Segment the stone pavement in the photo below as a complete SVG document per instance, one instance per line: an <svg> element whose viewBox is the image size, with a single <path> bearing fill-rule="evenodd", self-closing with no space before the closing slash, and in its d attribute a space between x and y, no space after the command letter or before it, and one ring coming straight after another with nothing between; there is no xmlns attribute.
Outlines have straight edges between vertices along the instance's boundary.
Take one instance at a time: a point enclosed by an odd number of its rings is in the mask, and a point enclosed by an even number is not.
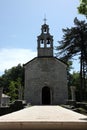
<svg viewBox="0 0 87 130"><path fill-rule="evenodd" d="M84 130L82 129L87 130L87 116L72 111L61 107L59 106L31 106L33 107L29 107L16 112L11 113L0 117L0 130L29 130L36 129L40 130L44 129L55 130Z"/></svg>

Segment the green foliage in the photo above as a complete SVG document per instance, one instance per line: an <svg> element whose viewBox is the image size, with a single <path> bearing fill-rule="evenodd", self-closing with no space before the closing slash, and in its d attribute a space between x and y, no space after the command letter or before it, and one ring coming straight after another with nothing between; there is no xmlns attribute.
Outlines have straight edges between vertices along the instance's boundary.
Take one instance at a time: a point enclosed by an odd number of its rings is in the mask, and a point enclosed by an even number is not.
<svg viewBox="0 0 87 130"><path fill-rule="evenodd" d="M87 18L87 0L80 0L80 6L78 8L78 12L81 14L85 15Z"/></svg>
<svg viewBox="0 0 87 130"><path fill-rule="evenodd" d="M70 98L71 100L71 86L75 86L76 98L77 101L81 100L80 99L80 93L79 95L80 87L80 73L78 72L73 72L73 73L69 75L68 89L69 100Z"/></svg>
<svg viewBox="0 0 87 130"><path fill-rule="evenodd" d="M80 76L80 89L79 91L81 99L82 100L83 95L87 88L87 81L86 83L87 77L87 23L84 21L80 21L76 18L75 17L74 22L75 26L70 28L63 29L64 36L63 34L63 40L59 41L59 47L58 45L56 49L58 50L57 56L63 60L68 63L71 60L73 60L73 57L77 55L79 56L80 62L80 74L79 72ZM83 90L84 92L81 91ZM70 82L69 83L70 85Z"/></svg>
<svg viewBox="0 0 87 130"><path fill-rule="evenodd" d="M15 101L13 100L17 99L18 95L17 97L17 92L16 92L18 88L17 89L16 82L12 81L10 81L9 88L8 88L9 90L8 95L11 97L11 101Z"/></svg>
<svg viewBox="0 0 87 130"><path fill-rule="evenodd" d="M12 101L18 98L18 92L20 88L20 85L23 89L24 83L24 70L23 65L22 67L19 63L18 66L12 67L11 69L5 70L4 74L0 77L0 87L4 87L3 88L4 93L9 95L11 97L11 101Z"/></svg>
<svg viewBox="0 0 87 130"><path fill-rule="evenodd" d="M0 87L3 87L4 85L4 81L2 77L0 77Z"/></svg>
<svg viewBox="0 0 87 130"><path fill-rule="evenodd" d="M68 28L64 29L63 30L64 35L63 36L63 40L59 41L59 47L58 45L56 49L60 52L57 53L57 57L58 56L65 61L67 61L77 54L78 55L82 56L81 55L81 51L85 52L84 53L84 58L86 62L87 58L87 51L86 53L87 49L86 51L87 45L87 23L84 22L86 21L79 21L76 17L74 20L75 27Z"/></svg>
<svg viewBox="0 0 87 130"><path fill-rule="evenodd" d="M80 76L79 72L73 72L72 77L72 86L76 86L77 91L80 87Z"/></svg>

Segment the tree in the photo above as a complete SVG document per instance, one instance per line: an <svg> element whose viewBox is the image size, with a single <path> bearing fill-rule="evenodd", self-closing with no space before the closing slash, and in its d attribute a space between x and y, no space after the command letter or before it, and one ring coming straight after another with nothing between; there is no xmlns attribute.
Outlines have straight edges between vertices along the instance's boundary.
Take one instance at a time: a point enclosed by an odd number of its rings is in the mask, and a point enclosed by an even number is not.
<svg viewBox="0 0 87 130"><path fill-rule="evenodd" d="M7 94L10 96L11 101L13 101L17 99L19 99L19 95L20 87L22 87L21 84L21 79L19 78L18 77L17 81L10 81L9 88L8 87L9 90ZM21 95L22 95L22 94L21 93Z"/></svg>
<svg viewBox="0 0 87 130"><path fill-rule="evenodd" d="M17 92L16 82L12 81L11 81L9 85L9 92L7 93L10 97L12 103L16 98L17 100L18 95L17 97L17 93L16 90Z"/></svg>
<svg viewBox="0 0 87 130"><path fill-rule="evenodd" d="M79 94L80 86L80 73L78 72L73 72L71 75L71 86L75 86L75 91L76 101L77 101L81 100L79 99L80 93Z"/></svg>
<svg viewBox="0 0 87 130"><path fill-rule="evenodd" d="M71 75L70 70L73 69L72 66L72 61L68 61L67 64L67 79L68 91L68 99L72 98L71 97L71 92L70 88L71 84Z"/></svg>
<svg viewBox="0 0 87 130"><path fill-rule="evenodd" d="M60 51L57 53L57 57L58 56L63 60L66 62L73 58L76 55L78 55L80 59L80 93L81 101L84 94L84 92L83 93L82 95L82 91L84 91L85 91L87 86L86 82L87 78L87 23L84 22L86 21L79 21L76 17L74 20L75 27L71 27L69 30L69 28L65 29L63 29L64 36L63 34L63 40L59 41L59 45L56 49Z"/></svg>
<svg viewBox="0 0 87 130"><path fill-rule="evenodd" d="M81 14L85 15L87 18L87 0L80 0L80 4L78 8L78 12Z"/></svg>
<svg viewBox="0 0 87 130"><path fill-rule="evenodd" d="M19 63L17 66L10 68L12 69L5 70L5 72L0 78L0 87L3 87L3 90L5 94L9 94L10 97L11 95L11 99L13 102L13 100L18 98L19 90L21 86L23 90L24 82L24 70L23 65L22 67Z"/></svg>

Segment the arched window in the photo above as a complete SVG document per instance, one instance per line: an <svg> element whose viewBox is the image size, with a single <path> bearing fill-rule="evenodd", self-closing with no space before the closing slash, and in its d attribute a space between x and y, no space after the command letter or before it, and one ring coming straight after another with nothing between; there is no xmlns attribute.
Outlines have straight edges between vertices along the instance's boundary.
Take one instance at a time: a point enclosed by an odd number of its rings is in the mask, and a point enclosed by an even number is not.
<svg viewBox="0 0 87 130"><path fill-rule="evenodd" d="M44 48L44 40L42 38L40 41L40 47L43 48Z"/></svg>
<svg viewBox="0 0 87 130"><path fill-rule="evenodd" d="M47 38L46 42L47 48L50 48L51 46L51 42L50 38Z"/></svg>
<svg viewBox="0 0 87 130"><path fill-rule="evenodd" d="M44 27L43 32L46 33L47 33L47 29L48 28Z"/></svg>

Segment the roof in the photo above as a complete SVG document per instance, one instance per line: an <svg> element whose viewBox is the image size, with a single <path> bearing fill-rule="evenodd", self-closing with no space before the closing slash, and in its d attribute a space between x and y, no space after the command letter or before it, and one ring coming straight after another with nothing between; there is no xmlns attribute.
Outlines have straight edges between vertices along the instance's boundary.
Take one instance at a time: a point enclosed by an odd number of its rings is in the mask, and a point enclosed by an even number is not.
<svg viewBox="0 0 87 130"><path fill-rule="evenodd" d="M30 63L39 58L52 58L57 60L67 66L67 64L63 61L59 59L56 57L52 57L48 56L50 57L46 57L42 56L44 57L36 57L24 64L22 65L25 66Z"/></svg>
<svg viewBox="0 0 87 130"><path fill-rule="evenodd" d="M9 98L11 97L3 93L2 96L2 98Z"/></svg>

